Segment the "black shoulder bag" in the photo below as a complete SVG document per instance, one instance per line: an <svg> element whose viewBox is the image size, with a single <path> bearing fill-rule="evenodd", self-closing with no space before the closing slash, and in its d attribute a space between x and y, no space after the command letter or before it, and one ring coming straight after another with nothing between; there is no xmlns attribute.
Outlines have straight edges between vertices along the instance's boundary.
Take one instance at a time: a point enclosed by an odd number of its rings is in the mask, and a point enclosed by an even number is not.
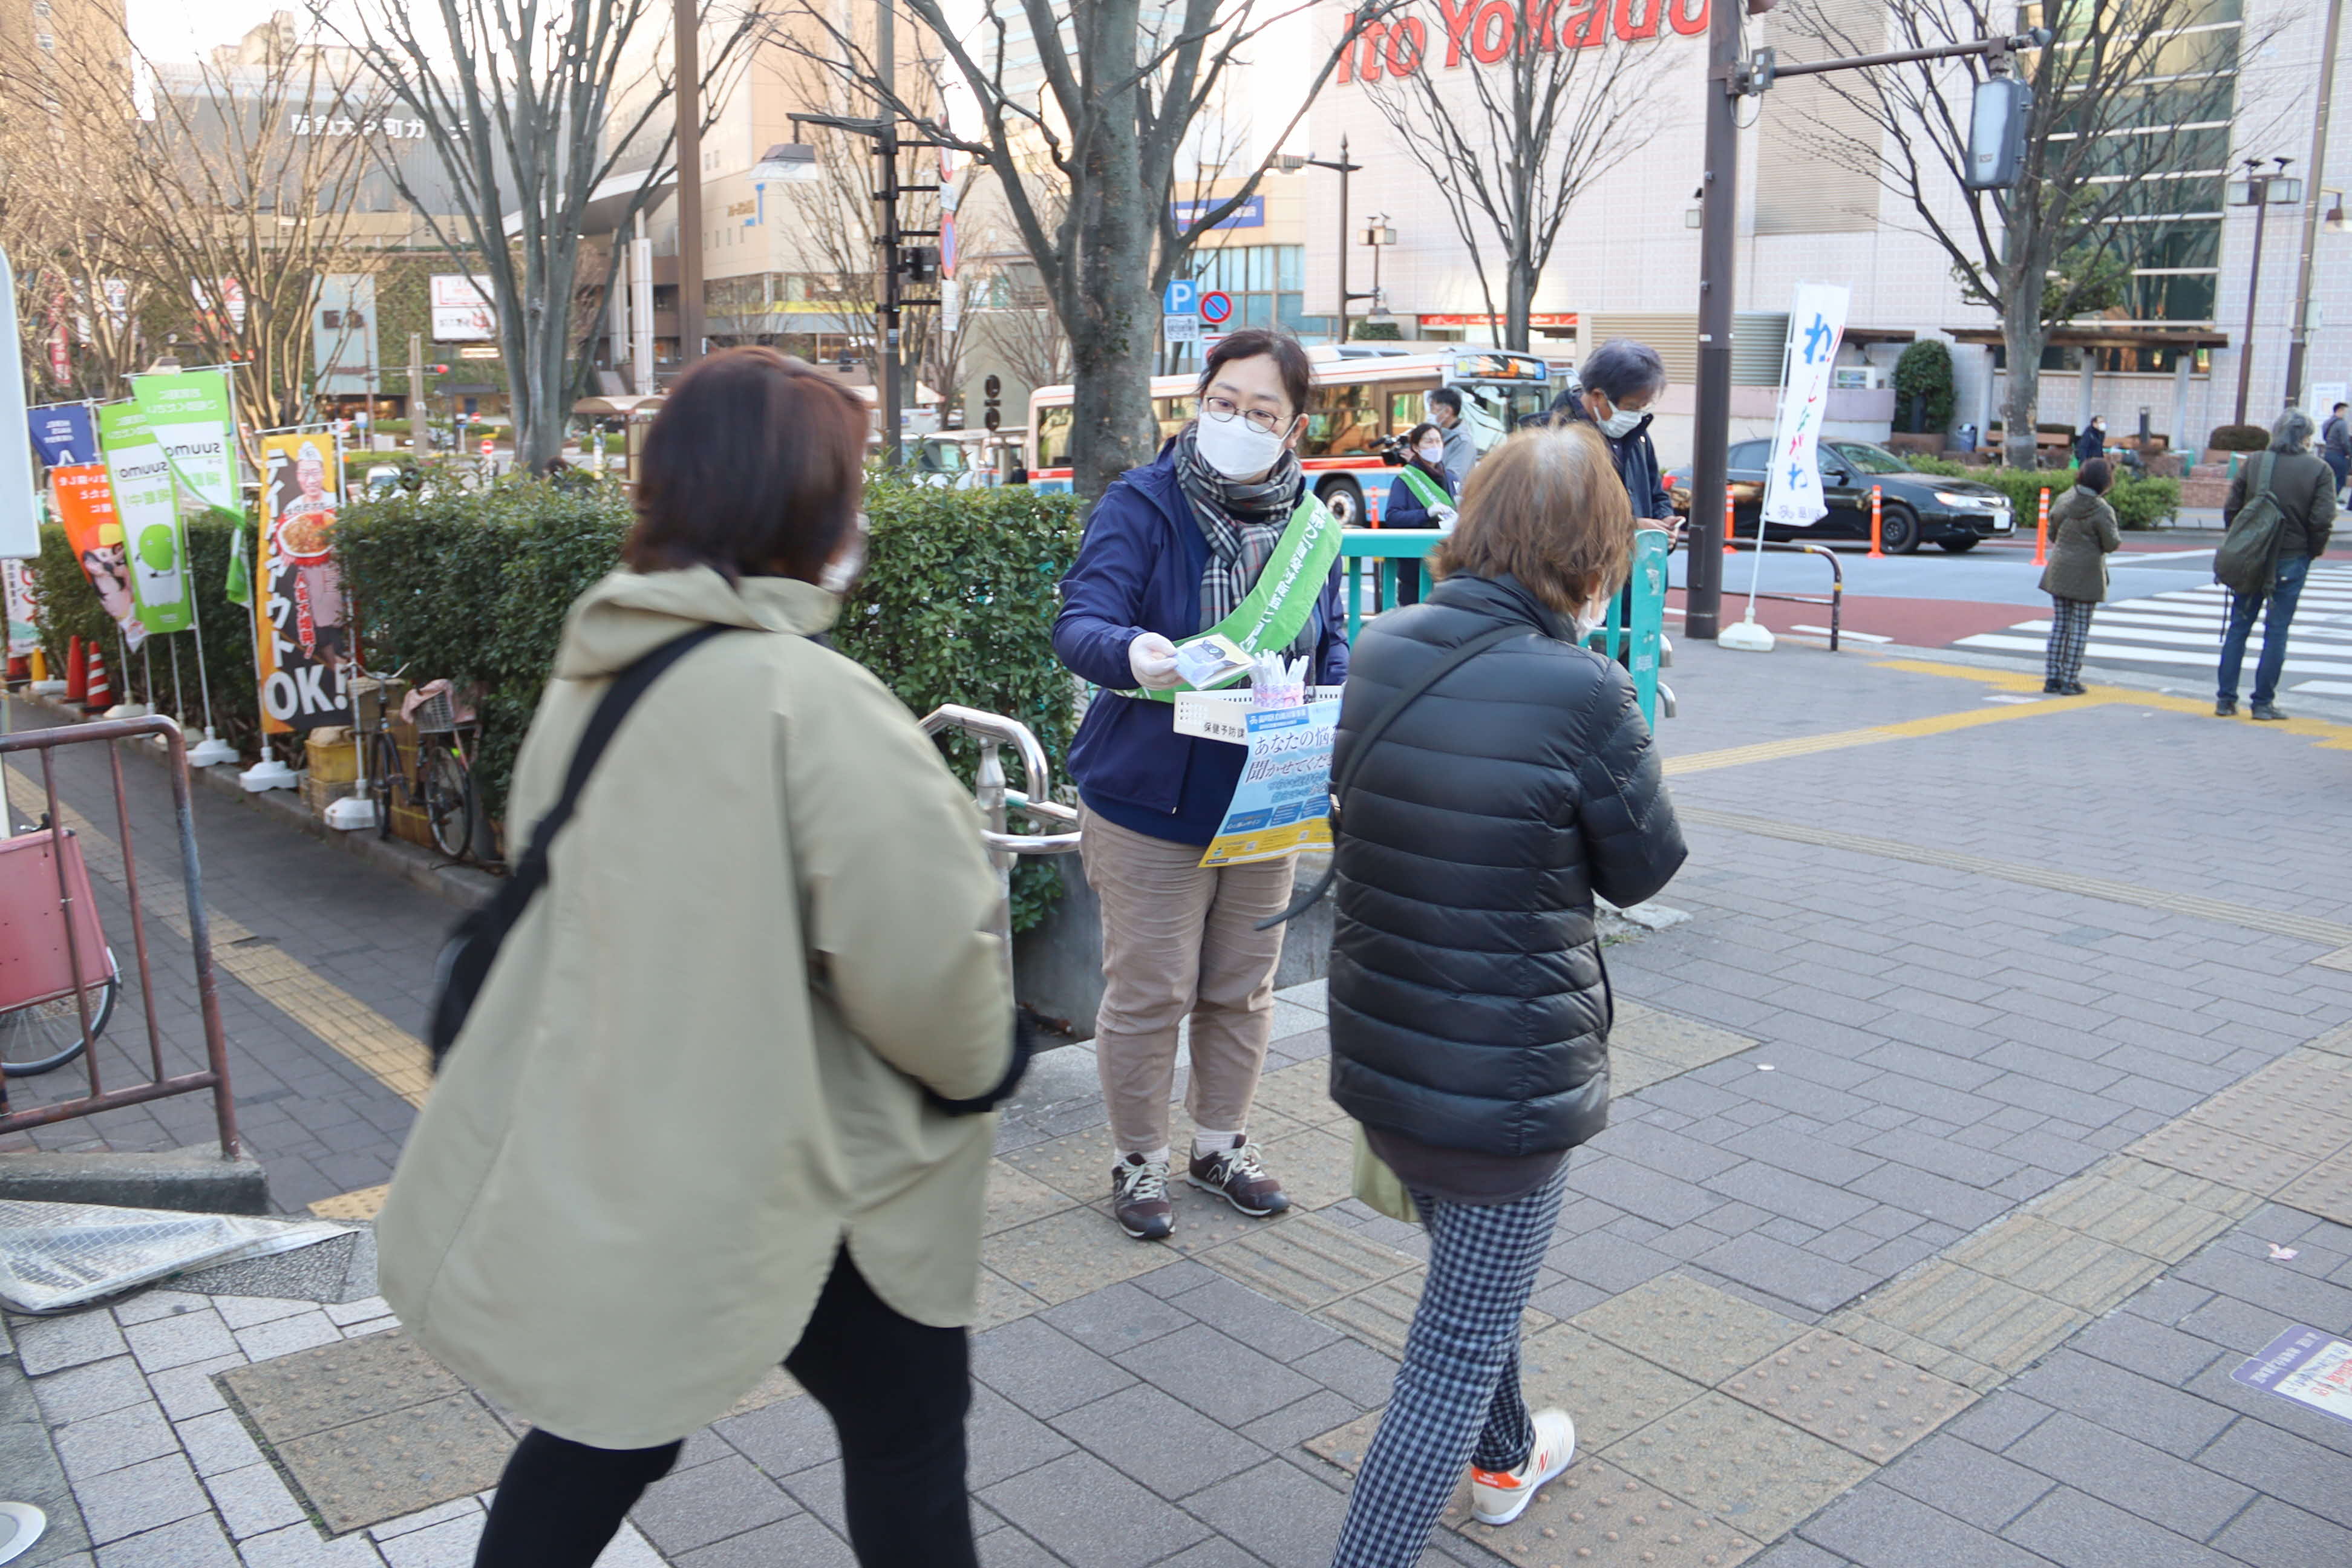
<svg viewBox="0 0 2352 1568"><path fill-rule="evenodd" d="M599 701L578 742L559 798L535 826L529 847L492 900L459 921L437 960L435 993L428 1018L428 1043L436 1071L458 1036L505 941L549 878L549 854L553 838L572 816L588 778L628 711L664 672L691 650L734 627L708 624L652 649L618 673Z"/></svg>
<svg viewBox="0 0 2352 1568"><path fill-rule="evenodd" d="M1520 624L1495 628L1455 647L1412 680L1365 731L1354 747L1344 769L1331 781L1329 825L1334 843L1330 862L1315 883L1281 912L1257 923L1255 929L1263 931L1297 918L1313 907L1329 889L1336 877L1336 854L1346 795L1360 765L1396 718L1451 672L1475 656L1512 638L1528 634L1533 628Z"/></svg>

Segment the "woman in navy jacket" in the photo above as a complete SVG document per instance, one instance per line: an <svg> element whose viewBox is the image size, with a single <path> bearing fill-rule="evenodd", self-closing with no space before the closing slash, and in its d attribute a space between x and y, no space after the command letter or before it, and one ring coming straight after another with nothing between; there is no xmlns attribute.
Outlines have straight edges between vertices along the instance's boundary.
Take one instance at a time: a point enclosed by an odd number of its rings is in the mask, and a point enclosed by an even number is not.
<svg viewBox="0 0 2352 1568"><path fill-rule="evenodd" d="M1451 506L1436 513L1425 505L1402 475L1393 481L1380 524L1384 529L1409 530L1451 529L1454 519ZM1444 463L1444 431L1432 422L1415 426L1405 440L1410 464L1451 499L1459 493ZM1397 568L1397 605L1417 604L1420 595L1420 570L1417 563L1400 560Z"/></svg>
<svg viewBox="0 0 2352 1568"><path fill-rule="evenodd" d="M1097 688L1068 757L1083 805L1082 862L1101 907L1105 991L1097 1026L1097 1060L1114 1136L1113 1213L1124 1230L1141 1240L1171 1234L1170 1109L1179 1026L1189 1016L1192 1069L1186 1100L1196 1130L1187 1179L1255 1216L1281 1212L1289 1202L1247 1138L1247 1121L1267 1043L1281 931L1254 929L1289 902L1296 858L1217 868L1198 865L1233 796L1246 752L1237 745L1175 734L1172 703L1127 693L1181 689L1173 647L1217 626L1255 584L1306 488L1292 444L1302 426L1312 379L1304 350L1289 336L1253 329L1226 336L1210 354L1200 385L1202 416L1168 444L1156 461L1125 473L1097 502L1063 594L1053 642L1066 667ZM1310 682L1336 686L1347 675L1348 644L1336 563L1287 654L1311 658Z"/></svg>

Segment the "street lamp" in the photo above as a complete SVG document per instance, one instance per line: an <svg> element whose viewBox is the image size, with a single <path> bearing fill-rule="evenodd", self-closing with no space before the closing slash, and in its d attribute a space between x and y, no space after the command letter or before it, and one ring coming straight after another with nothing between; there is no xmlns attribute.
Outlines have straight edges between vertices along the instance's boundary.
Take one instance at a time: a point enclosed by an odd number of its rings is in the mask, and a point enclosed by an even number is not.
<svg viewBox="0 0 2352 1568"><path fill-rule="evenodd" d="M1347 265L1349 244L1349 176L1363 168L1349 160L1349 140L1343 133L1338 160L1322 160L1312 155L1277 154L1271 165L1280 173L1295 173L1307 166L1333 170L1340 174L1339 197L1339 247L1337 258L1339 307L1336 341L1343 345L1348 341L1348 308L1354 300L1371 298L1370 294L1349 292L1347 286Z"/></svg>
<svg viewBox="0 0 2352 1568"><path fill-rule="evenodd" d="M2243 163L2245 177L2230 182L2227 194L2230 205L2253 205L2256 215L2249 281L2245 331L2240 349L2239 378L2233 423L2246 424L2250 390L2256 310L2268 205L2298 205L2303 199L2303 181L2286 176L2284 171L2293 159L2278 155L2269 161L2277 167L2263 172L2260 158L2248 158Z"/></svg>
<svg viewBox="0 0 2352 1568"><path fill-rule="evenodd" d="M1373 302L1372 318L1388 316L1388 308L1381 282L1381 255L1383 248L1397 244L1397 230L1388 226L1390 215L1384 212L1370 216L1370 226L1362 234L1363 242L1373 249L1373 266L1371 297Z"/></svg>

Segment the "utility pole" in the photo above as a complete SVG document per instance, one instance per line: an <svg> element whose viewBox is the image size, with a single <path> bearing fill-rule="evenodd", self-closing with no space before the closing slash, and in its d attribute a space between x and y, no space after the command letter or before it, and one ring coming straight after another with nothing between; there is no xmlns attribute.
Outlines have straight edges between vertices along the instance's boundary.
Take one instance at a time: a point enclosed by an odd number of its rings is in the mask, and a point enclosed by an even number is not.
<svg viewBox="0 0 2352 1568"><path fill-rule="evenodd" d="M2248 289L2245 330L2239 354L2239 379L2232 423L2243 426L2247 418L2253 356L2256 311L2267 215L2273 184L2290 183L2295 187L2281 200L2301 200L2300 182L2287 182L2284 171L2292 159L2273 156L2270 161L2277 167L2269 173L2259 172L2260 159L2245 159L2246 178L2231 187L2233 198L2241 183L2244 195L2235 205L2253 205L2256 214Z"/></svg>
<svg viewBox="0 0 2352 1568"><path fill-rule="evenodd" d="M1701 203L1702 223L1693 479L1685 559L1685 636L1712 641L1718 634L1723 572L1721 530L1727 485L1736 255L1736 200L1738 188L1739 74L1743 8L1732 0L1717 0L1710 6Z"/></svg>
<svg viewBox="0 0 2352 1568"><path fill-rule="evenodd" d="M2315 239L2325 192L2321 189L2331 113L2332 86L2336 68L2344 0L2330 0L2324 35L2314 134L2307 177L2309 195L2303 220L2297 289L2285 378L2284 407L2295 407L2302 397L2309 332L2310 303Z"/></svg>
<svg viewBox="0 0 2352 1568"><path fill-rule="evenodd" d="M1338 303L1335 342L1341 343L1348 342L1349 306L1354 300L1372 298L1369 294L1350 293L1348 289L1348 256L1350 244L1349 176L1363 167L1349 161L1348 138L1343 134L1337 161L1290 154L1279 155L1271 166L1286 174L1307 166L1333 170L1339 174L1339 247L1336 258Z"/></svg>
<svg viewBox="0 0 2352 1568"><path fill-rule="evenodd" d="M408 344L408 417L412 449L421 457L429 450L424 378L423 339L421 332L411 332Z"/></svg>
<svg viewBox="0 0 2352 1568"><path fill-rule="evenodd" d="M697 361L704 351L705 318L700 130L701 96L698 55L698 7L696 0L673 0L677 170L677 174L679 362L681 368Z"/></svg>
<svg viewBox="0 0 2352 1568"><path fill-rule="evenodd" d="M895 90L895 27L892 0L877 0L877 68L879 90L875 150L881 177L874 197L877 204L878 262L877 321L882 459L886 467L897 467L901 454L904 397L900 355L900 237L898 210L898 191L897 161L899 150Z"/></svg>

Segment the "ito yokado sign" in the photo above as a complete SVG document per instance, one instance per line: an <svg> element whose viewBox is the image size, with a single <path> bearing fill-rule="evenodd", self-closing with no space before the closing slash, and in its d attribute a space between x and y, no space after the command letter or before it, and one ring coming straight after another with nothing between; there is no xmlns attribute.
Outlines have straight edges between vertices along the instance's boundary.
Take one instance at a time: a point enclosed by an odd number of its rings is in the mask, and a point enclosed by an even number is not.
<svg viewBox="0 0 2352 1568"><path fill-rule="evenodd" d="M1468 62L1488 67L1506 60L1517 50L1539 53L1601 47L1614 39L1632 44L1674 36L1703 37L1708 29L1710 0L1433 0L1433 14L1409 15L1368 24L1360 41L1337 66L1337 81L1371 82L1385 77L1409 77L1428 68L1459 68Z"/></svg>

